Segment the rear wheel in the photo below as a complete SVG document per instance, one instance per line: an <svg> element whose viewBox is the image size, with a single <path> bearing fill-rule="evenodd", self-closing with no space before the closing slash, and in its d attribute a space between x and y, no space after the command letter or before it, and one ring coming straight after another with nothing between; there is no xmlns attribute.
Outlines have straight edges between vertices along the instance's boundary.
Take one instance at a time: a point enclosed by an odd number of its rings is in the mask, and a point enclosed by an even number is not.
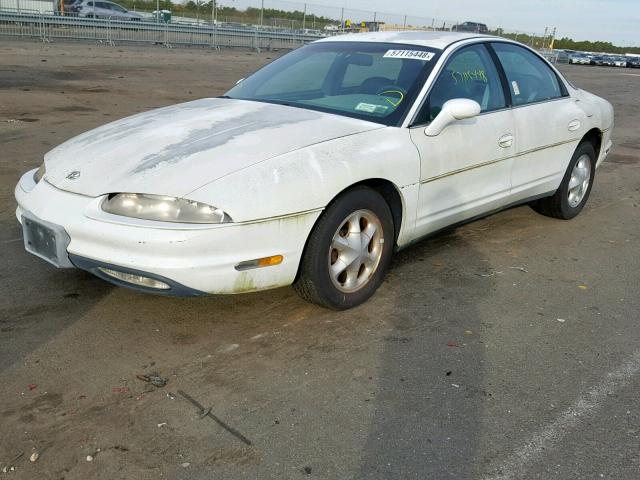
<svg viewBox="0 0 640 480"><path fill-rule="evenodd" d="M298 280L294 284L295 290L305 299L324 307L339 310L347 309L363 303L373 294L382 282L391 258L394 241L394 226L390 208L382 196L368 187L357 187L343 194L330 205L318 221L309 238L301 264Z"/></svg>
<svg viewBox="0 0 640 480"><path fill-rule="evenodd" d="M594 181L596 158L596 152L591 142L584 142L579 145L573 156L561 183L554 195L532 202L531 207L538 213L555 218L564 219L572 219L580 213L587 201Z"/></svg>

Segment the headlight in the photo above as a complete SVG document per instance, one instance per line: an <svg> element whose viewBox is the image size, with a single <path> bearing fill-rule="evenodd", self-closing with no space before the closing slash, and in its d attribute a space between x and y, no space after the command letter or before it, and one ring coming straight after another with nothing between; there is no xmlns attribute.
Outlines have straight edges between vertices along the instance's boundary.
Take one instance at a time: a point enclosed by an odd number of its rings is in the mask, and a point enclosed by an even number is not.
<svg viewBox="0 0 640 480"><path fill-rule="evenodd" d="M44 176L46 172L46 170L44 162L43 162L34 174L33 177L35 183L39 183L39 182Z"/></svg>
<svg viewBox="0 0 640 480"><path fill-rule="evenodd" d="M213 224L226 223L231 221L230 217L220 209L198 202L180 198L156 195L128 193L120 193L111 195L102 202L102 210L109 213L130 217L149 220L182 223Z"/></svg>

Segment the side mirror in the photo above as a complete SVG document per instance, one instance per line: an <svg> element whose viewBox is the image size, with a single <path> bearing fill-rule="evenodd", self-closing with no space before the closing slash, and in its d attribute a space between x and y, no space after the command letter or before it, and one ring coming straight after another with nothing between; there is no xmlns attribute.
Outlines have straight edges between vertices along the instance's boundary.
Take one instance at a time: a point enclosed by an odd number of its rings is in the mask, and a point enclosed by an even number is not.
<svg viewBox="0 0 640 480"><path fill-rule="evenodd" d="M480 113L481 109L480 105L476 101L469 99L459 98L449 100L445 102L440 112L436 117L425 129L425 135L430 136L437 136L450 124L458 120L468 119L476 116Z"/></svg>

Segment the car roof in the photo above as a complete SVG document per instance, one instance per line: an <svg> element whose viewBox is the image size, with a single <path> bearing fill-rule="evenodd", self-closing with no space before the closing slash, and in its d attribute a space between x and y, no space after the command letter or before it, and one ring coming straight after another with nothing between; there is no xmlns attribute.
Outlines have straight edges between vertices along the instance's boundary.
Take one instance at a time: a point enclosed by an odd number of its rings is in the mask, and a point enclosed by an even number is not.
<svg viewBox="0 0 640 480"><path fill-rule="evenodd" d="M324 42L368 42L393 43L435 48L441 50L458 41L475 38L496 39L500 37L472 33L440 31L391 31L387 32L371 32L340 35L319 40L313 43Z"/></svg>

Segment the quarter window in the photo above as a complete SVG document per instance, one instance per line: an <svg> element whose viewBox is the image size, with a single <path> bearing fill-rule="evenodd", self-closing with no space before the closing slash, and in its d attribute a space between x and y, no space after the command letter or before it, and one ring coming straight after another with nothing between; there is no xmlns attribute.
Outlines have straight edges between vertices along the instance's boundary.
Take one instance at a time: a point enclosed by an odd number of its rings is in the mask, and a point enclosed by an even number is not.
<svg viewBox="0 0 640 480"><path fill-rule="evenodd" d="M504 69L510 89L513 105L520 105L548 100L561 97L563 93L556 74L542 59L528 50L519 46L505 43L493 43L492 45Z"/></svg>
<svg viewBox="0 0 640 480"><path fill-rule="evenodd" d="M449 100L459 98L473 99L481 106L481 112L486 112L507 107L499 76L493 61L486 47L482 44L477 44L457 50L447 62L434 84L428 98L419 115L416 123L423 124L432 121L440 112L444 103Z"/></svg>

